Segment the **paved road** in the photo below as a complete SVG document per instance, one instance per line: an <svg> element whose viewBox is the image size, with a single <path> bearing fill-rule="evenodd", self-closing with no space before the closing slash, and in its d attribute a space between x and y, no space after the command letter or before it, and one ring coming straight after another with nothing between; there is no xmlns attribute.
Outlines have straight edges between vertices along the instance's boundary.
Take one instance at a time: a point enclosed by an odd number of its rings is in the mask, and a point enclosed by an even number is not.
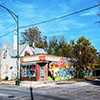
<svg viewBox="0 0 100 100"><path fill-rule="evenodd" d="M34 100L100 100L100 83L99 81L96 81L92 82L82 82L71 84L62 85L58 86L45 88L33 89L33 94ZM17 87L0 85L0 100L31 100L30 93L30 89L28 88ZM98 83L99 84L94 84L94 83Z"/></svg>

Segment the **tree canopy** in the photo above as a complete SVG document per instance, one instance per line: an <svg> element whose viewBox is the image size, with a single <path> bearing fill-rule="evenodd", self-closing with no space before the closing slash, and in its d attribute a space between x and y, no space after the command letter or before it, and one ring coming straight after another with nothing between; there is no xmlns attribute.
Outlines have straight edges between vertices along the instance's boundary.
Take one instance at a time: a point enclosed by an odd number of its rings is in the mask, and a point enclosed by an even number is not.
<svg viewBox="0 0 100 100"><path fill-rule="evenodd" d="M84 67L88 66L87 67L91 66L92 67L95 62L96 64L96 58L97 56L96 55L97 51L94 47L90 42L90 41L83 36L81 37L77 40L76 46L75 44L74 50L76 55L74 56L78 59L79 59L80 62L79 63L81 67L82 67L86 66Z"/></svg>
<svg viewBox="0 0 100 100"><path fill-rule="evenodd" d="M48 46L47 41L47 36L41 36L41 31L37 28L39 27L33 27L31 28L30 28L21 33L22 37L21 43L28 43L31 47L33 44L34 43L36 47L45 49L46 51Z"/></svg>

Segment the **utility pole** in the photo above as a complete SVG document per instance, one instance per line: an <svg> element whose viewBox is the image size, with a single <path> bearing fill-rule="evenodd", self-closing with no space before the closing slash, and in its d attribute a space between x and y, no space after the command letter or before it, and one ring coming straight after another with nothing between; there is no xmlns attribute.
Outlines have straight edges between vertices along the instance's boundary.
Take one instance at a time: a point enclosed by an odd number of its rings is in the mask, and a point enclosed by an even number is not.
<svg viewBox="0 0 100 100"><path fill-rule="evenodd" d="M11 16L12 16L15 21L17 26L16 25L17 35L17 76L16 85L19 86L20 84L19 71L19 20L17 15L7 8L5 6L1 5L0 6L1 7L7 10Z"/></svg>

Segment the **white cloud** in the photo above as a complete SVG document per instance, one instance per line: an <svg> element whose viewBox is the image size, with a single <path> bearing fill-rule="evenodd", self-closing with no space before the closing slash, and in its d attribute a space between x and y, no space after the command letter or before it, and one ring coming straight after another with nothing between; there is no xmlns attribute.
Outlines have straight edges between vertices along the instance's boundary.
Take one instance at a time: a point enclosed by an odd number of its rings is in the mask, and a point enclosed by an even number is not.
<svg viewBox="0 0 100 100"><path fill-rule="evenodd" d="M70 29L66 26L62 26L62 23L61 25L59 21L59 25L58 23L52 23L54 24L50 23L46 24L42 25L44 24L40 25L39 26L40 31L45 32L52 32L65 31L69 30Z"/></svg>
<svg viewBox="0 0 100 100"><path fill-rule="evenodd" d="M75 20L68 20L66 21L62 21L60 24L64 25L63 26L67 25L68 27L72 26L70 27L81 27L79 28L84 27L87 25L85 23L79 22Z"/></svg>
<svg viewBox="0 0 100 100"><path fill-rule="evenodd" d="M20 2L17 2L19 3L15 5L15 9L19 16L25 18L29 19L35 17L36 16L37 6L35 4L31 4L25 3L24 4Z"/></svg>
<svg viewBox="0 0 100 100"><path fill-rule="evenodd" d="M87 16L96 15L96 11L89 11L89 12L81 14L80 16Z"/></svg>
<svg viewBox="0 0 100 100"><path fill-rule="evenodd" d="M68 11L69 7L67 5L63 4L59 4L59 6L63 12L64 12Z"/></svg>

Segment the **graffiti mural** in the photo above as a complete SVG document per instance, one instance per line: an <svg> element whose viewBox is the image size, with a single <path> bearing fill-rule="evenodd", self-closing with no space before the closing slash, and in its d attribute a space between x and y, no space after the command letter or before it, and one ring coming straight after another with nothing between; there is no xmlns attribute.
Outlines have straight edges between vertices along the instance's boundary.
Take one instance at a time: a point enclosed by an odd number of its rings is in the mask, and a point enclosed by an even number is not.
<svg viewBox="0 0 100 100"><path fill-rule="evenodd" d="M61 80L74 78L75 74L75 69L74 69L72 64L71 63L69 58L67 58L63 57L65 58L61 58L59 62L51 62L49 63L48 74L49 78L48 76L48 80Z"/></svg>

